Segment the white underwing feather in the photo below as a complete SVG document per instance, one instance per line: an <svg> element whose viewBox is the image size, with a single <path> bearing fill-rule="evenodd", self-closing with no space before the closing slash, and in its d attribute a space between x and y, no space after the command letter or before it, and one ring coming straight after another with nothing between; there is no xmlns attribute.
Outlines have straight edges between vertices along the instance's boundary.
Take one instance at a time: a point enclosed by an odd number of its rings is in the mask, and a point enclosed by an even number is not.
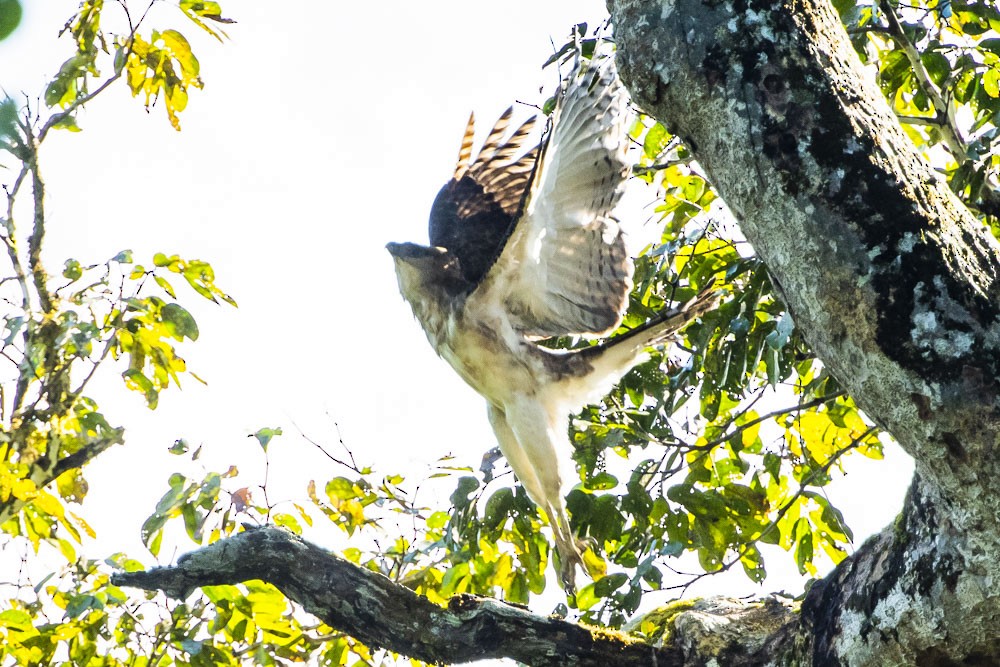
<svg viewBox="0 0 1000 667"><path fill-rule="evenodd" d="M625 153L624 115L626 111L625 94L615 74L613 59L600 56L583 69L574 71L552 117L552 129L529 192L524 215L480 290L501 289L506 293L524 331L532 336L557 336L575 334L601 335L619 326L631 285L632 264L622 236L610 213L621 197L628 170Z"/></svg>

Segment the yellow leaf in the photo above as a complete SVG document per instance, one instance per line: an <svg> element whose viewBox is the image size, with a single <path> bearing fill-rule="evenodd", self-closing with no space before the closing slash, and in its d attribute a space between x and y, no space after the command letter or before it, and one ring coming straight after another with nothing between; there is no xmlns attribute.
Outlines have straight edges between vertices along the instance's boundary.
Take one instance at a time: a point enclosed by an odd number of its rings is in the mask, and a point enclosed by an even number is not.
<svg viewBox="0 0 1000 667"><path fill-rule="evenodd" d="M164 44L170 51L172 57L176 59L181 68L183 81L189 83L197 86L196 80L200 70L199 62L192 52L188 41L182 34L175 30L169 29L158 35Z"/></svg>
<svg viewBox="0 0 1000 667"><path fill-rule="evenodd" d="M744 429L741 433L741 441L744 448L752 446L757 441L760 428L760 422Z"/></svg>
<svg viewBox="0 0 1000 667"><path fill-rule="evenodd" d="M584 550L582 555L583 565L589 576L596 581L607 574L607 562L593 551L590 547Z"/></svg>
<svg viewBox="0 0 1000 667"><path fill-rule="evenodd" d="M858 433L841 428L834 424L826 412L808 412L801 415L796 423L796 428L801 436L808 452L819 464L824 464L840 450L850 445Z"/></svg>
<svg viewBox="0 0 1000 667"><path fill-rule="evenodd" d="M37 491L37 486L29 479L16 479L11 486L11 492L14 497L23 501L29 501L33 499Z"/></svg>
<svg viewBox="0 0 1000 667"><path fill-rule="evenodd" d="M499 552L495 544L485 539L480 539L479 542L480 551L482 559L487 563L489 563L496 559Z"/></svg>
<svg viewBox="0 0 1000 667"><path fill-rule="evenodd" d="M71 563L76 562L76 552L71 543L64 539L58 539L57 541L60 552L66 560L67 562Z"/></svg>
<svg viewBox="0 0 1000 667"><path fill-rule="evenodd" d="M80 626L67 624L58 625L52 632L51 637L58 641L65 641L73 638L80 634L81 630Z"/></svg>

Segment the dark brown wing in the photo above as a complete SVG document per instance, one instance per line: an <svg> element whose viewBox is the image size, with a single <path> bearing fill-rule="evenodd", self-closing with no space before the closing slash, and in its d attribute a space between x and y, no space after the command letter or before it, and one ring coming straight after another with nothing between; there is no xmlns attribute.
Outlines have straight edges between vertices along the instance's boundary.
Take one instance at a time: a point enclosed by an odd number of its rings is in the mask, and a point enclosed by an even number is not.
<svg viewBox="0 0 1000 667"><path fill-rule="evenodd" d="M538 145L520 157L524 142L534 125L536 118L530 118L508 138L503 139L513 111L509 107L495 125L474 162L470 164L474 131L474 118L470 117L453 178L440 190L431 209L429 231L431 245L446 248L457 257L464 277L473 285L477 285L499 255L521 211L539 152Z"/></svg>

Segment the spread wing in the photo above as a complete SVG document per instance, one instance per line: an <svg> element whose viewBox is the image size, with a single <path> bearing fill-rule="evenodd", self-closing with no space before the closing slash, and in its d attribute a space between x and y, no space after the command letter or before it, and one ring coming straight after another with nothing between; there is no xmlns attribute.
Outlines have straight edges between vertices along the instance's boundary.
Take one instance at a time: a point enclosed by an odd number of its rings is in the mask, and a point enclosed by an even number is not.
<svg viewBox="0 0 1000 667"><path fill-rule="evenodd" d="M603 55L586 62L579 56L552 117L552 124L524 203L523 213L473 297L486 303L500 303L524 334L543 337L577 334L606 334L618 327L627 304L633 266L620 228L610 214L620 199L629 168L626 159L625 93L617 75L613 58Z"/></svg>
<svg viewBox="0 0 1000 667"><path fill-rule="evenodd" d="M499 255L522 208L539 152L539 145L519 157L524 143L535 123L534 116L526 121L510 137L503 139L513 111L509 107L496 123L475 160L471 162L475 117L470 118L463 140L456 169L452 179L442 187L431 209L429 231L431 245L446 248L457 257L464 278L473 286L477 286Z"/></svg>

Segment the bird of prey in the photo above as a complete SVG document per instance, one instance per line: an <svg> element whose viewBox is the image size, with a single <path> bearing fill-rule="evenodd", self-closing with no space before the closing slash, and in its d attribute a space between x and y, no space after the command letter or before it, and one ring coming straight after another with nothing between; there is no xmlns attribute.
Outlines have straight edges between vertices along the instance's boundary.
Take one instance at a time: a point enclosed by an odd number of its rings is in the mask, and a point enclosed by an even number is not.
<svg viewBox="0 0 1000 667"><path fill-rule="evenodd" d="M502 451L530 498L543 510L554 533L564 587L572 590L582 546L574 537L565 508L561 464L569 458L568 418L586 405L601 400L627 371L645 358L644 350L661 342L713 306L717 298L708 292L640 327L596 345L570 351L539 346L540 339L563 336L606 336L620 327L631 289L633 266L622 231L612 212L621 197L630 168L626 160L626 96L611 55L596 55L588 60L577 54L573 70L564 82L543 141L526 152L523 147L534 123L533 117L504 139L512 113L510 108L499 118L476 157L472 158L474 119L470 117L452 179L439 192L430 212L430 247L409 243L389 243L400 289L435 350L487 401L489 419Z"/></svg>

